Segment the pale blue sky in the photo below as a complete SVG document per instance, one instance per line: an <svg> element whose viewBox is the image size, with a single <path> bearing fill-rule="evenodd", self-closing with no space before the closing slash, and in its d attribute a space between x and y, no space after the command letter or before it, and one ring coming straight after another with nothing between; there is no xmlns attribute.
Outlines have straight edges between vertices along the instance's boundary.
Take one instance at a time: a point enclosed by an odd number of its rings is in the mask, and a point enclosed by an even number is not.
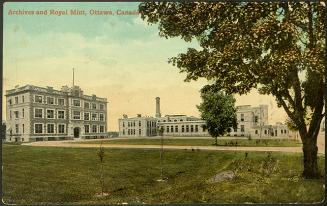
<svg viewBox="0 0 327 206"><path fill-rule="evenodd" d="M6 2L4 8L4 90L12 88L17 85L31 84L41 86L52 86L58 89L63 85L72 85L72 67L76 68L75 73L76 84L80 86L86 94L96 94L109 100L108 110L109 120L109 130L118 130L118 120L124 113L135 117L137 113L153 116L155 112L155 96L161 96L161 109L163 114L184 114L198 116L198 112L195 105L200 103L199 89L206 83L205 79L189 83L182 82L186 75L180 72L177 68L167 63L168 58L175 56L179 53L185 52L188 47L198 47L197 42L187 43L178 38L169 39L159 38L157 25L150 26L137 15L129 16L72 16L12 15L8 15L9 9L18 10L47 10L54 9L58 10L75 9L84 10L88 13L89 9L106 10L137 10L138 3L28 3ZM273 97L259 96L253 92L249 96L237 97L237 104L269 104L271 113L271 122L284 120L284 114L281 110L277 110Z"/></svg>

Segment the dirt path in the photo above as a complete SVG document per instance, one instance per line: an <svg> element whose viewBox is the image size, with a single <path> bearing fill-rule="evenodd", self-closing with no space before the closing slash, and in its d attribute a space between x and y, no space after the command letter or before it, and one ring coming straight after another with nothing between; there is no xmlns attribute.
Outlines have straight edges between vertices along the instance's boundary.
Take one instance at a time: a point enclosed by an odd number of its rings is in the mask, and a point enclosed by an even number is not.
<svg viewBox="0 0 327 206"><path fill-rule="evenodd" d="M182 146L164 145L164 149L168 149L191 150L206 150L229 151L261 151L282 152L299 153L303 152L301 147L239 147L217 146ZM45 141L43 142L24 143L23 145L36 146L59 147L84 148L94 148L99 147L99 144L84 144L72 143L68 141ZM131 145L107 144L103 144L103 147L108 148L113 148L136 149L159 149L162 147L159 145ZM324 155L324 151L320 151L319 153L323 153Z"/></svg>
<svg viewBox="0 0 327 206"><path fill-rule="evenodd" d="M195 150L199 149L200 150L206 150L229 151L264 151L279 152L302 153L302 147L247 147L237 146L239 147L231 146L182 146L168 145L164 145L164 149ZM83 140L84 143L80 144L73 140L71 141L47 141L27 143L23 143L22 145L36 146L59 147L83 148L94 148L99 147L99 144L90 143L90 145L84 142L99 141L99 139L94 139L92 140ZM159 145L137 145L115 144L103 144L103 147L110 148L136 149L159 149L162 147ZM325 154L325 133L320 133L318 137L317 146L318 144L318 153ZM114 141L120 139L128 139L126 138L116 138L112 139L105 139ZM159 139L157 137L152 139ZM193 138L196 139L202 139L200 138Z"/></svg>

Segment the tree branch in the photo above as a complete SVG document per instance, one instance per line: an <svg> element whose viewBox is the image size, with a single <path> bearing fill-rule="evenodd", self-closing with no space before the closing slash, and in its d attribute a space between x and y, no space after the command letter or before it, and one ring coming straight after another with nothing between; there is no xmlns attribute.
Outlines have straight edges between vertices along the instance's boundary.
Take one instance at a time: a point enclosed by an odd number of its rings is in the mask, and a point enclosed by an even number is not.
<svg viewBox="0 0 327 206"><path fill-rule="evenodd" d="M306 125L304 120L305 112L304 108L302 104L302 97L301 90L301 86L297 70L298 69L294 68L291 73L292 77L292 87L294 91L294 109L295 117L298 121L298 125L299 127L304 129L306 135L307 132Z"/></svg>
<svg viewBox="0 0 327 206"><path fill-rule="evenodd" d="M283 100L282 95L278 94L275 94L276 97L279 102L283 107L289 117L295 124L300 133L300 135L303 142L304 135L305 137L307 133L307 130L305 126L303 128L302 124L302 121L300 121L296 114L295 110L294 108L294 112L291 112L289 107L287 105L285 101Z"/></svg>
<svg viewBox="0 0 327 206"><path fill-rule="evenodd" d="M322 95L319 95L317 101L316 99L316 104L314 108L314 113L313 113L309 128L308 135L309 137L313 137L314 138L318 136L321 121L324 116L322 113L324 104L323 97ZM323 93L323 84L321 84L321 85L319 88L319 92Z"/></svg>

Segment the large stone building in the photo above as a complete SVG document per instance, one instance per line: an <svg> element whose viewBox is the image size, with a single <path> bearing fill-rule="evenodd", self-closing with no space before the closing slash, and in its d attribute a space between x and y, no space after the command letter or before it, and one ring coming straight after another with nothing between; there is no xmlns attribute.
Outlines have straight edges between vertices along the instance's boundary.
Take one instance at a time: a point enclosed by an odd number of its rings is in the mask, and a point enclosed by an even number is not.
<svg viewBox="0 0 327 206"><path fill-rule="evenodd" d="M156 136L157 134L156 130L157 126L157 122L156 118L146 116L142 117L139 113L136 117L128 118L127 115L123 115L123 118L119 119L119 136L136 136L143 137L152 136Z"/></svg>
<svg viewBox="0 0 327 206"><path fill-rule="evenodd" d="M200 119L196 117L183 115L167 115L166 116L159 118L158 117L157 123L158 121L158 126L162 129L164 137L165 136L209 136L209 135L204 126L205 125L205 121Z"/></svg>
<svg viewBox="0 0 327 206"><path fill-rule="evenodd" d="M77 86L70 87L64 86L60 90L56 90L51 87L45 88L31 85L27 85L22 87L17 87L6 91L6 118L7 130L6 141L23 142L49 140L82 139L97 138L106 136L107 132L107 99L95 96L84 95L82 90Z"/></svg>
<svg viewBox="0 0 327 206"><path fill-rule="evenodd" d="M279 123L272 125L268 123L268 105L260 105L257 107L252 107L249 105L236 106L237 116L237 121L238 125L236 130L231 129L230 136L241 136L262 138L267 137L290 137L290 133L289 130L285 124Z"/></svg>
<svg viewBox="0 0 327 206"><path fill-rule="evenodd" d="M162 136L210 136L204 127L205 121L196 117L181 115L166 115L162 118L160 111L160 98L156 96L156 112L155 117L142 117L139 113L136 117L128 118L127 115L123 115L123 118L119 119L119 136L133 137L142 136L140 137L154 136L158 135L158 128L161 128L163 132ZM291 136L291 135L286 125L281 123L277 123L271 126L268 122L268 105L260 105L257 107L252 107L249 105L236 106L237 114L237 121L238 125L236 130L231 129L231 131L227 136L235 136L261 138L277 137L286 138Z"/></svg>
<svg viewBox="0 0 327 206"><path fill-rule="evenodd" d="M203 126L206 122L196 117L191 117L184 115L166 115L162 118L160 111L160 98L156 96L156 112L155 117L147 117L149 116L142 117L140 113L136 117L128 118L127 115L123 115L123 118L119 119L119 136L125 136L129 137L138 136L144 137L151 136L155 136L159 135L157 129L162 127L163 131L162 135L167 136L208 136L209 134L204 130Z"/></svg>

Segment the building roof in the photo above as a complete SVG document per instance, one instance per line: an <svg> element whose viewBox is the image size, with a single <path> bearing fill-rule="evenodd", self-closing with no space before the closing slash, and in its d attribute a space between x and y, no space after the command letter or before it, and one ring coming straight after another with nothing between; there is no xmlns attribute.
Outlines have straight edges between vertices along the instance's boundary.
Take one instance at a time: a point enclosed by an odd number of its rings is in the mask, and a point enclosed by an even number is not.
<svg viewBox="0 0 327 206"><path fill-rule="evenodd" d="M98 97L95 95L84 95L82 90L77 86L70 87L66 86L63 86L61 90L52 89L54 88L49 86L45 87L41 87L32 85L26 85L21 87L17 86L14 89L6 90L6 95L4 96L10 96L15 95L18 93L30 91L34 91L47 93L51 93L55 94L60 95L77 96L73 93L76 91L81 92L79 97L85 99L89 100L105 102L108 103L107 98L104 98Z"/></svg>

